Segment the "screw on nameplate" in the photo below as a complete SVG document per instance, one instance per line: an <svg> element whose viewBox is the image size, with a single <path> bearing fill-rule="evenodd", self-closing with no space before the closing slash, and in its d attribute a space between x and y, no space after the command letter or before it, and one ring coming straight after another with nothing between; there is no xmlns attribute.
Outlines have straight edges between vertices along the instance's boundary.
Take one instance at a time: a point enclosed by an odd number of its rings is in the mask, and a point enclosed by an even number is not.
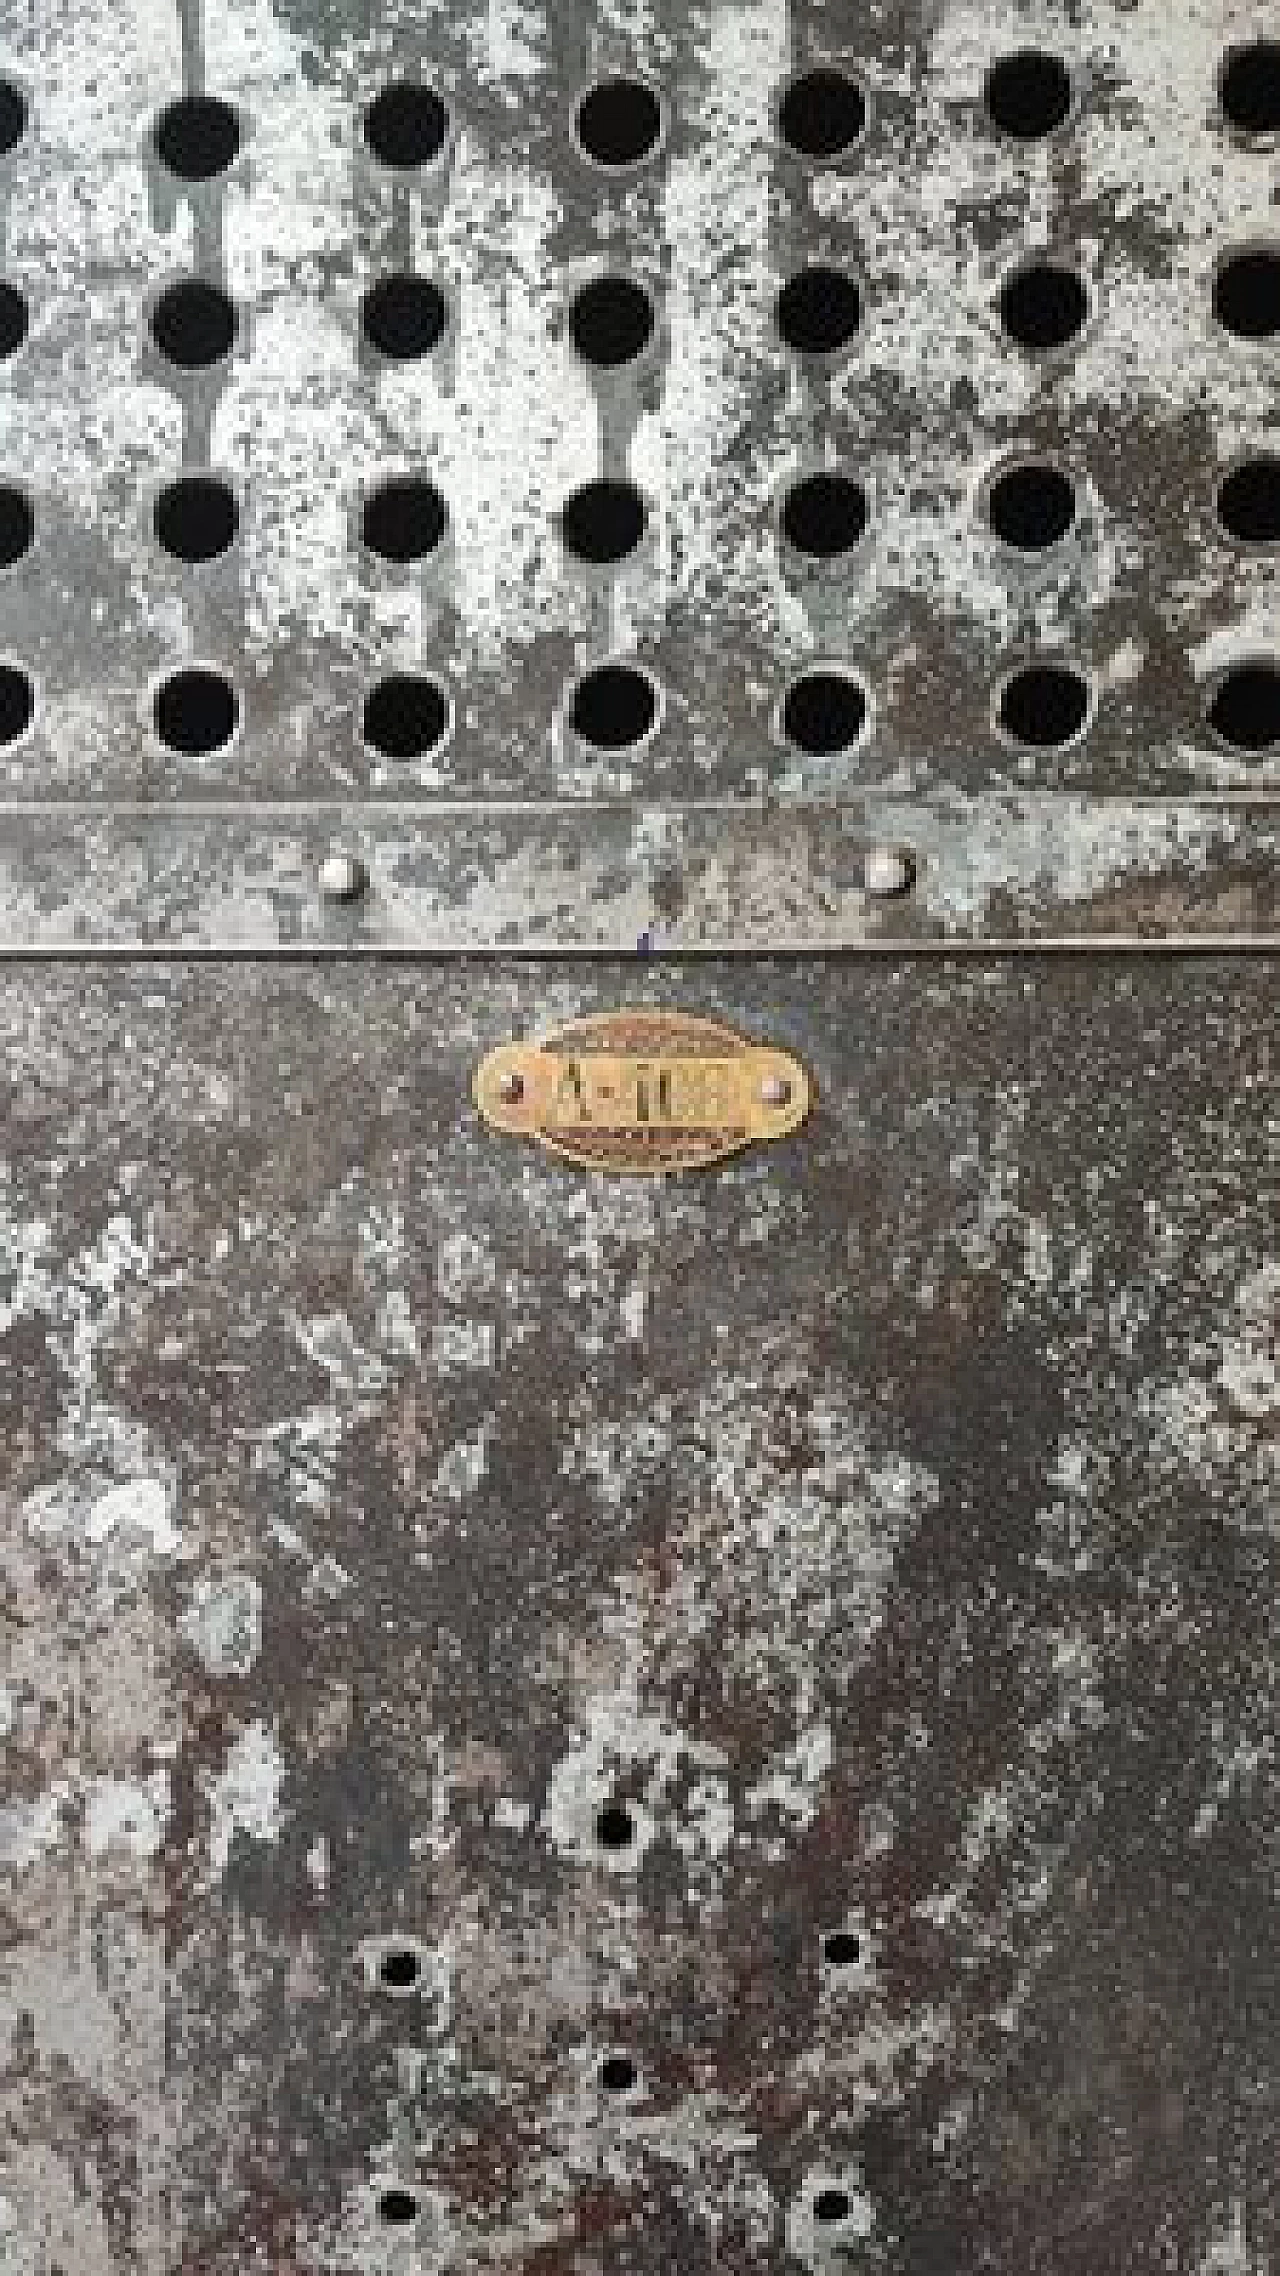
<svg viewBox="0 0 1280 2276"><path fill-rule="evenodd" d="M368 882L367 870L358 856L335 849L324 858L319 871L320 891L327 900L339 902L350 902L360 897L365 890Z"/></svg>
<svg viewBox="0 0 1280 2276"><path fill-rule="evenodd" d="M746 1039L718 1022L662 1009L626 1009L574 1022L539 1040L500 1046L487 1056L475 1074L474 1100L486 1123L498 1130L527 1137L563 1160L619 1174L654 1175L708 1166L755 1144L787 1136L803 1123L812 1105L813 1084L801 1062L787 1048Z"/></svg>

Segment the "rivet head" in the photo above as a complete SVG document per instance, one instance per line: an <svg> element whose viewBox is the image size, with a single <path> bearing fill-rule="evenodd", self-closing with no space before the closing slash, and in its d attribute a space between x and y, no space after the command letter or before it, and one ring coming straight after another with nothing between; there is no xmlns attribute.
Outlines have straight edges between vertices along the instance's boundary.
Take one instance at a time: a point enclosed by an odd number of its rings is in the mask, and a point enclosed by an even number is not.
<svg viewBox="0 0 1280 2276"><path fill-rule="evenodd" d="M792 1094L792 1086L787 1078L778 1074L766 1076L761 1085L761 1101L766 1107L777 1109L785 1108L790 1102Z"/></svg>
<svg viewBox="0 0 1280 2276"><path fill-rule="evenodd" d="M863 884L866 894L879 898L899 897L909 891L914 881L915 869L911 855L903 848L887 845L874 845L867 850L863 872Z"/></svg>
<svg viewBox="0 0 1280 2276"><path fill-rule="evenodd" d="M319 869L319 887L326 899L341 902L354 900L362 894L368 882L366 869L359 858L351 854L336 850L326 856Z"/></svg>

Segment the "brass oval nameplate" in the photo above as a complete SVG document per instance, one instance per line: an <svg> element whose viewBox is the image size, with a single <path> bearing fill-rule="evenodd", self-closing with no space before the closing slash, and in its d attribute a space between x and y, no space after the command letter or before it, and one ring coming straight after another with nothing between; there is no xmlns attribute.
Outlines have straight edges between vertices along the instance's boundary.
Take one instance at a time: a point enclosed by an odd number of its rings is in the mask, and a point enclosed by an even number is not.
<svg viewBox="0 0 1280 2276"><path fill-rule="evenodd" d="M567 1024L539 1041L502 1045L487 1056L475 1074L474 1099L486 1122L497 1129L531 1138L547 1150L578 1165L623 1174L662 1174L708 1166L753 1144L789 1135L804 1121L812 1101L812 1083L798 1058L777 1046L754 1044L717 1022L672 1011L638 1009L601 1014Z"/></svg>

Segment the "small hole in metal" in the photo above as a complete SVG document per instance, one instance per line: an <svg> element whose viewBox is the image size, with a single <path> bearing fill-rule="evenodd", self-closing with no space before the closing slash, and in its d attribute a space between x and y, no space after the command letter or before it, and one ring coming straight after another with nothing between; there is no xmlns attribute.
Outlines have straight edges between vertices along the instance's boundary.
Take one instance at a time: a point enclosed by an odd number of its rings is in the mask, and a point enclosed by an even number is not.
<svg viewBox="0 0 1280 2276"><path fill-rule="evenodd" d="M156 346L165 360L182 369L200 369L217 363L231 351L236 335L236 311L225 291L203 279L194 277L181 280L168 288L157 301L151 315L151 333Z"/></svg>
<svg viewBox="0 0 1280 2276"><path fill-rule="evenodd" d="M382 1983L390 1989L403 1990L411 1989L417 1982L420 1972L420 1962L418 1954L409 1947L394 1947L383 1953L379 1966L379 1975Z"/></svg>
<svg viewBox="0 0 1280 2276"><path fill-rule="evenodd" d="M416 169L432 163L443 152L449 133L449 108L435 90L418 82L402 81L387 86L370 104L364 115L364 136L371 153L386 167L403 170Z"/></svg>
<svg viewBox="0 0 1280 2276"><path fill-rule="evenodd" d="M1239 133L1257 137L1280 133L1280 41L1259 38L1228 51L1219 78L1220 99L1227 122Z"/></svg>
<svg viewBox="0 0 1280 2276"><path fill-rule="evenodd" d="M365 742L378 756L398 760L420 759L438 749L449 729L451 710L448 694L438 681L425 674L399 673L386 675L369 690L364 703L362 729Z"/></svg>
<svg viewBox="0 0 1280 2276"><path fill-rule="evenodd" d="M425 477L399 476L383 481L365 501L362 518L362 535L365 546L374 554L398 566L413 563L428 557L442 543L448 524L448 506L436 486Z"/></svg>
<svg viewBox="0 0 1280 2276"><path fill-rule="evenodd" d="M647 290L634 278L615 273L597 277L584 284L573 298L569 322L570 339L577 354L586 364L603 369L615 370L641 357L651 341L655 325L654 304Z"/></svg>
<svg viewBox="0 0 1280 2276"><path fill-rule="evenodd" d="M1028 747L1040 749L1062 748L1072 742L1083 728L1089 715L1089 684L1079 672L1067 666L1042 664L1029 666L1011 675L1000 692L998 711L999 723L1009 738Z"/></svg>
<svg viewBox="0 0 1280 2276"><path fill-rule="evenodd" d="M1029 353L1047 353L1066 345L1080 332L1088 316L1089 299L1081 274L1065 263L1037 259L1019 266L1006 278L1000 296L1000 317L1008 336Z"/></svg>
<svg viewBox="0 0 1280 2276"><path fill-rule="evenodd" d="M812 263L797 271L780 290L774 314L780 338L797 354L819 357L836 354L855 337L862 319L861 294L856 280L845 271L826 264Z"/></svg>
<svg viewBox="0 0 1280 2276"><path fill-rule="evenodd" d="M656 151L662 132L662 107L656 92L644 82L623 75L597 81L580 96L573 123L579 148L592 163L607 169L626 169L642 163Z"/></svg>
<svg viewBox="0 0 1280 2276"><path fill-rule="evenodd" d="M783 505L781 520L784 535L797 552L826 562L854 550L865 532L870 515L864 488L848 475L825 471L803 476L788 489Z"/></svg>
<svg viewBox="0 0 1280 2276"><path fill-rule="evenodd" d="M1068 474L1050 464L1027 462L1005 469L992 480L987 496L988 518L994 534L1005 544L1017 550L1031 552L1046 550L1061 541L1070 531L1076 519L1077 503L1075 486Z"/></svg>
<svg viewBox="0 0 1280 2276"><path fill-rule="evenodd" d="M17 146L27 129L29 114L27 100L21 89L12 80L0 76L0 155L6 155Z"/></svg>
<svg viewBox="0 0 1280 2276"><path fill-rule="evenodd" d="M827 666L800 673L786 692L781 715L782 732L790 745L807 756L834 756L855 746L866 724L868 701L862 685L852 674Z"/></svg>
<svg viewBox="0 0 1280 2276"><path fill-rule="evenodd" d="M35 708L35 691L30 677L19 665L0 664L0 747L19 741L31 724Z"/></svg>
<svg viewBox="0 0 1280 2276"><path fill-rule="evenodd" d="M829 1965L840 1968L856 1965L861 1957L861 1941L857 1934L850 1931L836 1931L827 1935L823 1942L823 1956Z"/></svg>
<svg viewBox="0 0 1280 2276"><path fill-rule="evenodd" d="M634 551L644 537L648 515L643 495L632 482L620 479L600 478L582 486L566 502L560 514L561 539L567 551L583 562L600 565L621 561Z"/></svg>
<svg viewBox="0 0 1280 2276"><path fill-rule="evenodd" d="M523 1099L525 1087L524 1078L517 1072L510 1072L502 1077L499 1084L499 1095L504 1104L517 1105Z"/></svg>
<svg viewBox="0 0 1280 2276"><path fill-rule="evenodd" d="M229 484L213 475L184 475L165 487L155 498L152 521L157 541L166 552L189 564L207 563L225 553L234 542L238 527L238 510L235 493Z"/></svg>
<svg viewBox="0 0 1280 2276"><path fill-rule="evenodd" d="M1221 677L1209 708L1210 724L1225 743L1233 748L1252 753L1270 752L1280 747L1280 664L1267 660L1255 660L1231 668Z"/></svg>
<svg viewBox="0 0 1280 2276"><path fill-rule="evenodd" d="M192 94L173 101L160 114L154 129L154 147L163 164L175 177L190 182L203 182L223 173L235 160L241 145L241 123L234 107L219 97Z"/></svg>
<svg viewBox="0 0 1280 2276"><path fill-rule="evenodd" d="M206 756L224 747L234 736L240 715L235 687L223 675L205 667L188 667L171 674L156 690L153 705L153 718L157 736L166 747L187 756Z"/></svg>
<svg viewBox="0 0 1280 2276"><path fill-rule="evenodd" d="M365 294L361 306L361 323L366 338L379 354L391 361L410 361L429 355L443 337L448 321L448 307L443 295L431 281L411 272L396 272L380 278Z"/></svg>
<svg viewBox="0 0 1280 2276"><path fill-rule="evenodd" d="M0 568L12 567L28 552L34 541L35 531L34 510L29 496L16 484L0 484Z"/></svg>
<svg viewBox="0 0 1280 2276"><path fill-rule="evenodd" d="M637 2075L636 2065L629 2056L618 2054L605 2056L600 2066L600 2083L609 2093L626 2093L636 2085Z"/></svg>
<svg viewBox="0 0 1280 2276"><path fill-rule="evenodd" d="M1220 264L1215 278L1213 304L1217 321L1234 336L1249 340L1272 339L1280 330L1280 254L1272 247L1257 247L1231 255Z"/></svg>
<svg viewBox="0 0 1280 2276"><path fill-rule="evenodd" d="M600 751L617 752L636 747L651 733L657 719L658 699L654 684L646 672L625 664L605 664L585 673L574 688L571 707L571 722L574 732L584 743Z"/></svg>
<svg viewBox="0 0 1280 2276"><path fill-rule="evenodd" d="M599 1813L596 1820L596 1839L602 1847L611 1851L620 1851L630 1846L634 1838L635 1828L631 1813L623 1804L607 1804Z"/></svg>
<svg viewBox="0 0 1280 2276"><path fill-rule="evenodd" d="M419 2210L417 2197L410 2191L397 2188L390 2188L383 2191L378 2198L378 2215L384 2224L394 2226L404 2226L412 2223L416 2220Z"/></svg>
<svg viewBox="0 0 1280 2276"><path fill-rule="evenodd" d="M1073 93L1071 74L1063 61L1053 54L1029 48L1009 54L993 65L984 84L984 101L990 119L1001 132L1024 142L1048 137L1064 123L1070 114Z"/></svg>
<svg viewBox="0 0 1280 2276"><path fill-rule="evenodd" d="M795 76L784 90L777 113L779 135L796 155L812 161L830 161L850 150L864 134L867 120L867 99L856 78L833 67L818 67Z"/></svg>
<svg viewBox="0 0 1280 2276"><path fill-rule="evenodd" d="M1269 544L1280 542L1280 457L1258 456L1242 462L1225 477L1219 488L1217 503L1219 518L1227 533L1241 542L1252 544Z"/></svg>
<svg viewBox="0 0 1280 2276"><path fill-rule="evenodd" d="M818 2192L813 2203L814 2216L819 2223L828 2224L839 2222L847 2218L850 2210L850 2201L846 2192L838 2188L824 2188Z"/></svg>
<svg viewBox="0 0 1280 2276"><path fill-rule="evenodd" d="M16 353L26 339L29 322L28 304L22 293L6 281L0 281L0 358L7 358Z"/></svg>

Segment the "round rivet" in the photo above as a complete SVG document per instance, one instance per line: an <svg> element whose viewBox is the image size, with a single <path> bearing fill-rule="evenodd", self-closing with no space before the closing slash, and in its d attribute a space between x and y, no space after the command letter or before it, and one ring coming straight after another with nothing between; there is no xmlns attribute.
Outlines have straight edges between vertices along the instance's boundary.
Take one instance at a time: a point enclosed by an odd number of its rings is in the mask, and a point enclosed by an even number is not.
<svg viewBox="0 0 1280 2276"><path fill-rule="evenodd" d="M914 866L910 855L903 849L891 846L874 846L868 850L864 863L863 884L867 894L880 898L890 898L900 896L910 890L914 876Z"/></svg>
<svg viewBox="0 0 1280 2276"><path fill-rule="evenodd" d="M517 1104L522 1100L524 1093L524 1078L519 1072L511 1071L502 1077L499 1086L499 1097L504 1104L513 1105Z"/></svg>
<svg viewBox="0 0 1280 2276"><path fill-rule="evenodd" d="M785 1077L776 1074L765 1077L761 1087L761 1098L764 1105L769 1108L778 1109L784 1108L790 1103L792 1092L790 1083Z"/></svg>
<svg viewBox="0 0 1280 2276"><path fill-rule="evenodd" d="M358 857L339 851L334 851L327 856L321 865L319 873L320 890L327 899L338 901L350 901L360 896L367 884L367 872Z"/></svg>

